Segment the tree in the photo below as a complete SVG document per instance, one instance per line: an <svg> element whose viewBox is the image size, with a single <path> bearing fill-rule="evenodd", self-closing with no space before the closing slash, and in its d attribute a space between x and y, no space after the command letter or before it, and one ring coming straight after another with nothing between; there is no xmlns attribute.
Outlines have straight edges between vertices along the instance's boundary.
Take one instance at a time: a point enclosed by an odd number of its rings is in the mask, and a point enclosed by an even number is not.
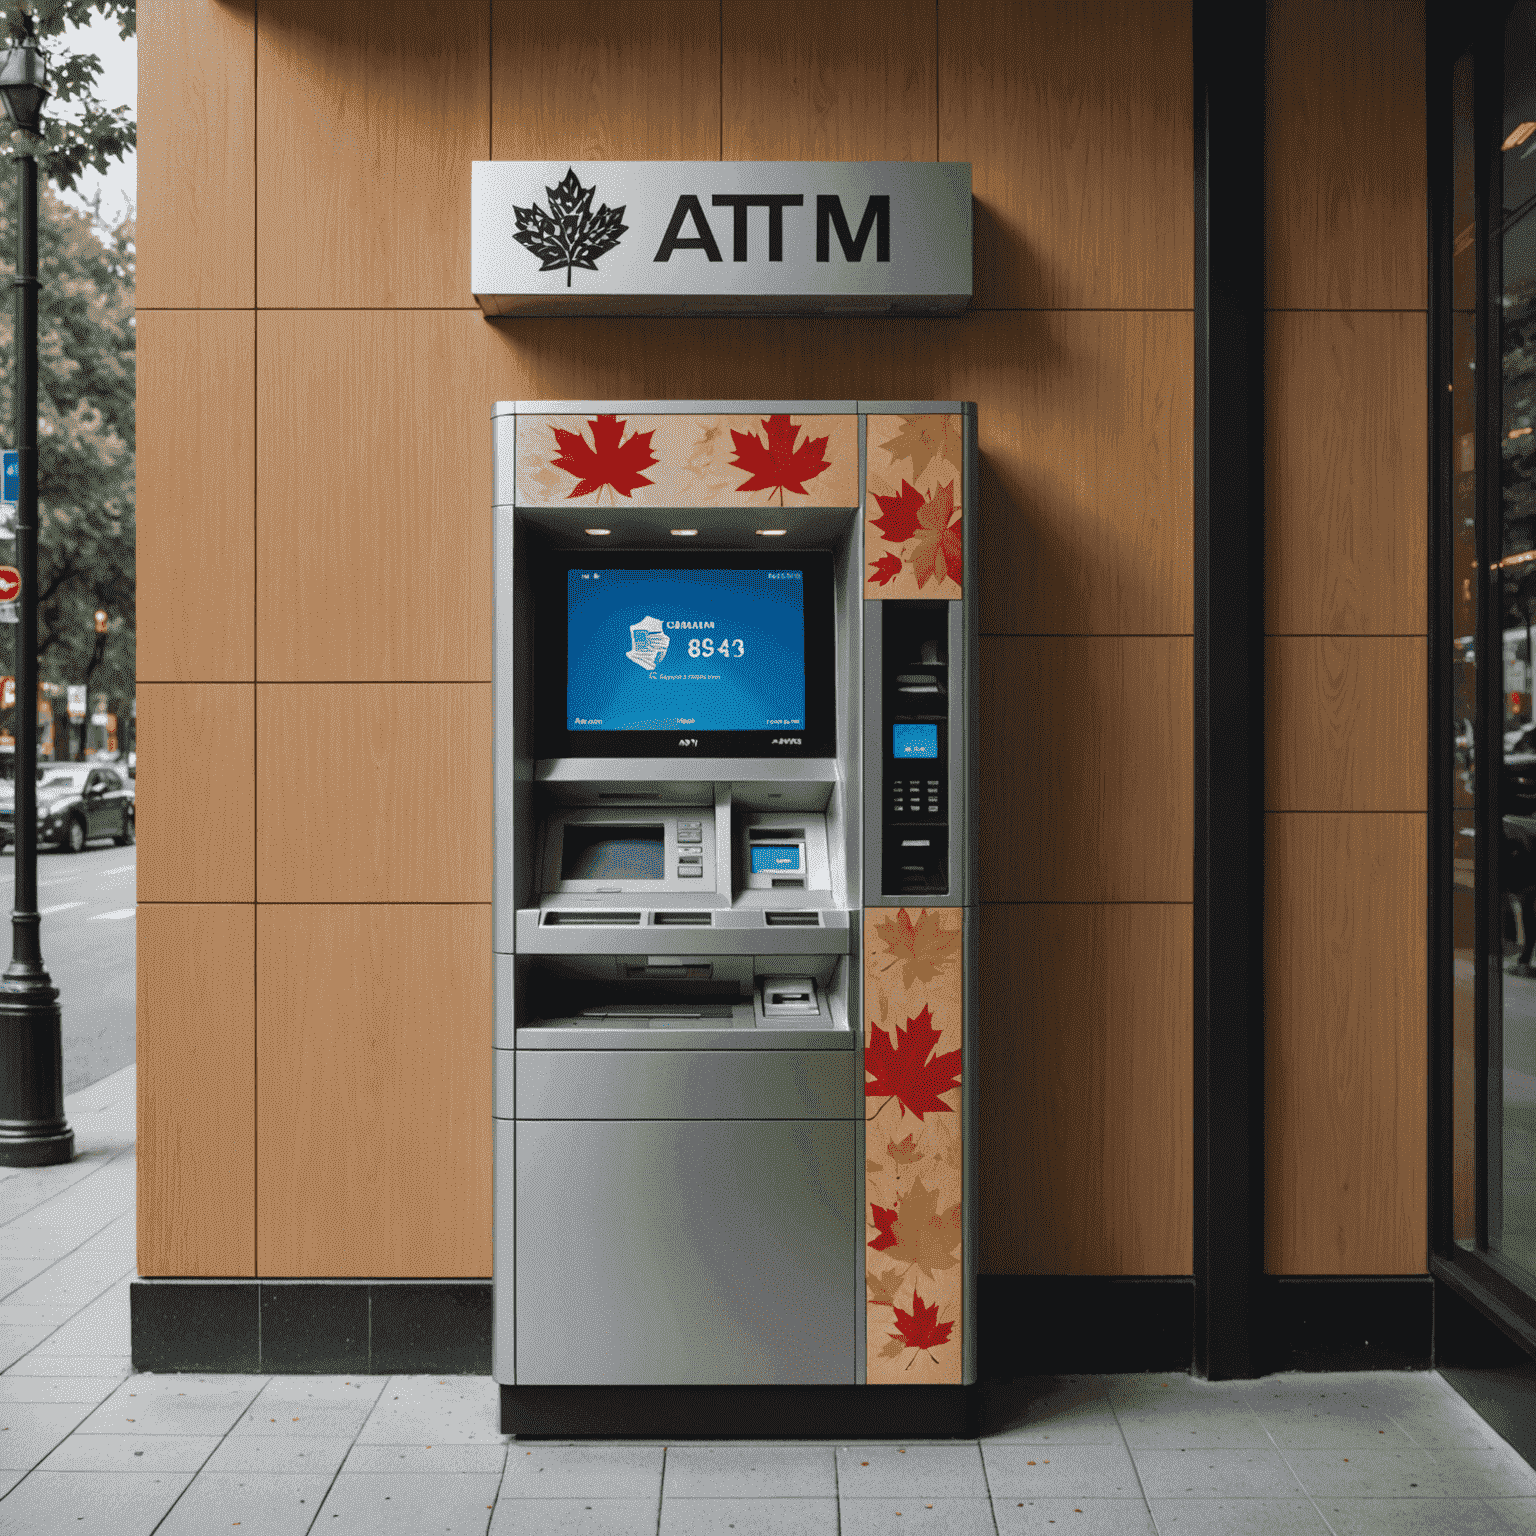
<svg viewBox="0 0 1536 1536"><path fill-rule="evenodd" d="M0 0L0 23L12 44L34 35L48 65L50 96L44 108L44 143L38 153L40 175L62 189L72 189L80 173L87 168L103 171L136 145L136 125L125 107L102 104L94 92L102 68L98 55L68 50L62 39L67 29L87 24L100 16L117 22L122 38L134 35L136 28L136 0Z"/></svg>
<svg viewBox="0 0 1536 1536"><path fill-rule="evenodd" d="M100 691L125 700L133 697L135 626L134 363L134 226L131 219L107 229L99 219L70 207L45 186L39 200L39 655L41 675L55 681L87 684L91 698ZM0 253L15 245L14 207L0 196ZM10 369L0 368L0 422L12 422L14 380ZM0 307L0 359L12 355L13 315ZM99 607L110 615L107 635L96 634L93 616Z"/></svg>

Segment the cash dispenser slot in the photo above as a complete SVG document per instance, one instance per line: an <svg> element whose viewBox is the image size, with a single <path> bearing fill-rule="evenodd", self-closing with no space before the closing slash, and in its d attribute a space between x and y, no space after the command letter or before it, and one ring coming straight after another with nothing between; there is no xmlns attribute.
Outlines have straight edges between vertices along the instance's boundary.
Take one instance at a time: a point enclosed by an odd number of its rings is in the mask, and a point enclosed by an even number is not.
<svg viewBox="0 0 1536 1536"><path fill-rule="evenodd" d="M948 725L950 704L949 605L943 602L904 601L881 603L883 754L882 817L882 888L886 895L948 895L950 790Z"/></svg>

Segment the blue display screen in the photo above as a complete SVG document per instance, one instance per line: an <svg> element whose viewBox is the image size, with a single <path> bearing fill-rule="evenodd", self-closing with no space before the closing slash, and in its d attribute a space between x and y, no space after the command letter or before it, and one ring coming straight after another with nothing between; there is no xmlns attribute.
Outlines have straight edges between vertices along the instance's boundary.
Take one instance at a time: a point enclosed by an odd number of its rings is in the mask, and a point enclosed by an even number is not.
<svg viewBox="0 0 1536 1536"><path fill-rule="evenodd" d="M936 724L898 724L893 725L893 756L898 759L936 759L938 755L938 728Z"/></svg>
<svg viewBox="0 0 1536 1536"><path fill-rule="evenodd" d="M735 730L803 729L805 720L804 576L800 570L603 568L568 570L566 724L570 731Z"/></svg>
<svg viewBox="0 0 1536 1536"><path fill-rule="evenodd" d="M767 845L753 845L750 851L750 869L753 874L769 872L798 872L800 868L800 850L798 846Z"/></svg>

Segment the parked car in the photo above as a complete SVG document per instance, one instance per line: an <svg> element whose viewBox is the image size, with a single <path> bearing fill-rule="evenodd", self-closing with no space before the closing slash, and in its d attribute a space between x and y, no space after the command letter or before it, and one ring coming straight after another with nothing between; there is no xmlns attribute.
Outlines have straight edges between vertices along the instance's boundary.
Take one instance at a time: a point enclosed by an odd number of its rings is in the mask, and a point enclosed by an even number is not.
<svg viewBox="0 0 1536 1536"><path fill-rule="evenodd" d="M53 843L64 851L79 852L94 838L110 836L119 847L133 843L135 836L135 799L133 789L115 767L91 763L40 764L38 771L37 800L39 844ZM0 800L0 850L14 844L14 792Z"/></svg>

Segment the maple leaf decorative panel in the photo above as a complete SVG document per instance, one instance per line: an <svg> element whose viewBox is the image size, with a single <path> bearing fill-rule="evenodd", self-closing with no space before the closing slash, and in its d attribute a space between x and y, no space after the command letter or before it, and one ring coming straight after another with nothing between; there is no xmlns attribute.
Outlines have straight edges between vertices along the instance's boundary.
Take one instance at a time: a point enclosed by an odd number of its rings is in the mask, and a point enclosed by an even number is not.
<svg viewBox="0 0 1536 1536"><path fill-rule="evenodd" d="M968 487L964 485L962 416L954 415L870 415L867 420L865 511L865 597L870 598L958 599L962 594L963 527Z"/></svg>
<svg viewBox="0 0 1536 1536"><path fill-rule="evenodd" d="M520 415L517 419L515 499L519 506L735 507L758 509L785 507L858 507L858 418L854 415L667 415Z"/></svg>
<svg viewBox="0 0 1536 1536"><path fill-rule="evenodd" d="M962 1021L962 908L901 908L865 909L865 1158L867 1381L878 1384L962 1383L962 1311L964 1276L961 1212L963 1172Z"/></svg>

